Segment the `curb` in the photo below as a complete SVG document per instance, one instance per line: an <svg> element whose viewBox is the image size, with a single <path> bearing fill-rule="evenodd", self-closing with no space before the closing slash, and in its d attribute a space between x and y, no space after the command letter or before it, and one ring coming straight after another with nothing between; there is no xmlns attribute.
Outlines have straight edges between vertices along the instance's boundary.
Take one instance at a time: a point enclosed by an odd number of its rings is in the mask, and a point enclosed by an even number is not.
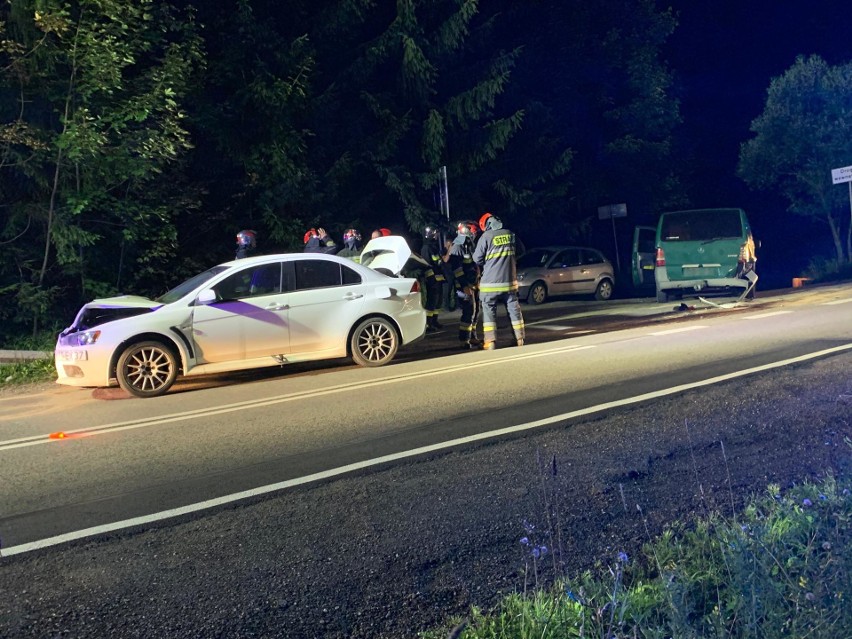
<svg viewBox="0 0 852 639"><path fill-rule="evenodd" d="M15 363L23 361L30 361L40 359L53 358L53 351L40 351L18 350L0 350L0 364L5 363Z"/></svg>

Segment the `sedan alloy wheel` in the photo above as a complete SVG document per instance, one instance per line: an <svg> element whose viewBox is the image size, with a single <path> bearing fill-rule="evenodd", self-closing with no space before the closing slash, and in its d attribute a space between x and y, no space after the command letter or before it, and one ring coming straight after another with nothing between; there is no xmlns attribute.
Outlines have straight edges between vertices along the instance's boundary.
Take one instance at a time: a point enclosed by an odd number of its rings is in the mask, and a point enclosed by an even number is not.
<svg viewBox="0 0 852 639"><path fill-rule="evenodd" d="M116 374L120 386L127 392L137 397L145 398L158 396L167 392L176 379L178 366L176 357L170 349L162 343L154 341L145 341L130 346L124 350L118 361Z"/></svg>
<svg viewBox="0 0 852 639"><path fill-rule="evenodd" d="M399 339L395 327L386 319L379 317L373 317L362 321L353 331L350 344L353 361L362 366L375 367L383 365L391 361L397 352L399 345Z"/></svg>

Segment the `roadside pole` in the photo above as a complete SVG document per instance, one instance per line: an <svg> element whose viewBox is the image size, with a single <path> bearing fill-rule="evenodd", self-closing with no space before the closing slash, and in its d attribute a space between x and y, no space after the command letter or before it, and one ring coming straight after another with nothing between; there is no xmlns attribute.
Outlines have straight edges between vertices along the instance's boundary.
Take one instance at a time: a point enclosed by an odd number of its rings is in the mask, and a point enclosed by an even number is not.
<svg viewBox="0 0 852 639"><path fill-rule="evenodd" d="M449 205L448 185L446 165L443 165L440 170L440 178L441 182L440 187L440 202L442 211L445 215L448 222L450 218Z"/></svg>
<svg viewBox="0 0 852 639"><path fill-rule="evenodd" d="M620 260L615 221L616 217L627 217L627 206L625 202L619 204L611 204L598 207L598 215L600 220L610 219L612 224L612 228L616 261L616 268L619 274L621 273Z"/></svg>

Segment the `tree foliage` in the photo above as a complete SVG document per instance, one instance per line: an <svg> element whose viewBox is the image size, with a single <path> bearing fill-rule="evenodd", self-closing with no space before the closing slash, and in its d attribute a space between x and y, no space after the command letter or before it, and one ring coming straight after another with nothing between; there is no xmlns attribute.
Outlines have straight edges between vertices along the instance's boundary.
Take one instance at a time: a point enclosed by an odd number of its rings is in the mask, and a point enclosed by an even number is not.
<svg viewBox="0 0 852 639"><path fill-rule="evenodd" d="M379 226L417 233L424 223L437 221L439 169L446 166L453 218L476 218L487 209L502 214L514 227L576 229L599 204L617 200L646 208L675 196L677 188L669 160L671 134L679 115L659 49L675 25L671 12L656 10L652 0L587 1L433 0L19 0L0 8L0 194L4 213L0 239L6 248L0 266L1 318L33 324L68 317L82 301L125 289L154 295L184 275L232 256L234 232L247 227L259 231L261 251L299 249L305 228L320 224L335 233L354 226L366 233Z"/></svg>
<svg viewBox="0 0 852 639"><path fill-rule="evenodd" d="M832 184L830 170L852 164L852 63L831 67L820 56L798 57L793 66L770 83L763 113L752 122L751 129L755 136L741 145L738 173L752 187L779 190L787 200L790 212L818 219L825 223L831 234L838 262L852 261L852 227L849 223L849 202L847 189Z"/></svg>
<svg viewBox="0 0 852 639"><path fill-rule="evenodd" d="M521 38L539 24L535 39L524 46L526 60L516 89L535 100L540 128L552 139L558 135L558 147L570 149L571 164L567 179L572 186L545 207L549 227L560 222L570 227L587 223L599 205L625 201L633 213L656 211L682 202L683 193L673 156L673 138L680 120L679 105L672 92L673 79L662 55L662 47L677 25L671 9L660 11L650 0L534 0L528 4L512 4L511 30L505 36ZM516 159L514 168L524 167L526 159ZM542 147L542 141L536 141L532 147Z"/></svg>
<svg viewBox="0 0 852 639"><path fill-rule="evenodd" d="M169 4L150 0L31 0L9 3L3 17L0 151L4 206L8 213L2 234L5 245L2 289L5 300L16 298L17 305L4 305L14 320L36 322L61 300L63 290L75 290L83 298L116 290L126 284L151 286L168 268L177 248L173 219L187 204L182 193L167 178L175 163L191 145L183 120L185 115L181 101L189 86L193 69L201 63L199 43L191 14L178 14ZM69 301L77 305L81 298L74 294Z"/></svg>

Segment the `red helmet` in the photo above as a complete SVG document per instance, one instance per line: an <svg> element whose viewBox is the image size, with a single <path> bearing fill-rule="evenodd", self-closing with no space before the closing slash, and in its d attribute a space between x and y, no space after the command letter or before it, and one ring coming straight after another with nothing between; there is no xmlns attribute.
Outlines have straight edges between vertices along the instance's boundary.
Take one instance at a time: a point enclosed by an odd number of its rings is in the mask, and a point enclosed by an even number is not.
<svg viewBox="0 0 852 639"><path fill-rule="evenodd" d="M246 229L241 231L236 234L236 242L239 247L246 248L255 248L256 244L256 231Z"/></svg>
<svg viewBox="0 0 852 639"><path fill-rule="evenodd" d="M475 237L480 230L477 222L471 221L460 221L457 226L457 233L465 235Z"/></svg>
<svg viewBox="0 0 852 639"><path fill-rule="evenodd" d="M487 212L480 218L479 222L479 226L482 231L486 230L486 225L487 221L491 216L492 218L492 213L488 212Z"/></svg>
<svg viewBox="0 0 852 639"><path fill-rule="evenodd" d="M379 229L383 237L384 236L391 236L393 232L389 229L383 227Z"/></svg>
<svg viewBox="0 0 852 639"><path fill-rule="evenodd" d="M312 228L305 233L304 238L304 243L307 244L310 239L318 235L316 229Z"/></svg>

